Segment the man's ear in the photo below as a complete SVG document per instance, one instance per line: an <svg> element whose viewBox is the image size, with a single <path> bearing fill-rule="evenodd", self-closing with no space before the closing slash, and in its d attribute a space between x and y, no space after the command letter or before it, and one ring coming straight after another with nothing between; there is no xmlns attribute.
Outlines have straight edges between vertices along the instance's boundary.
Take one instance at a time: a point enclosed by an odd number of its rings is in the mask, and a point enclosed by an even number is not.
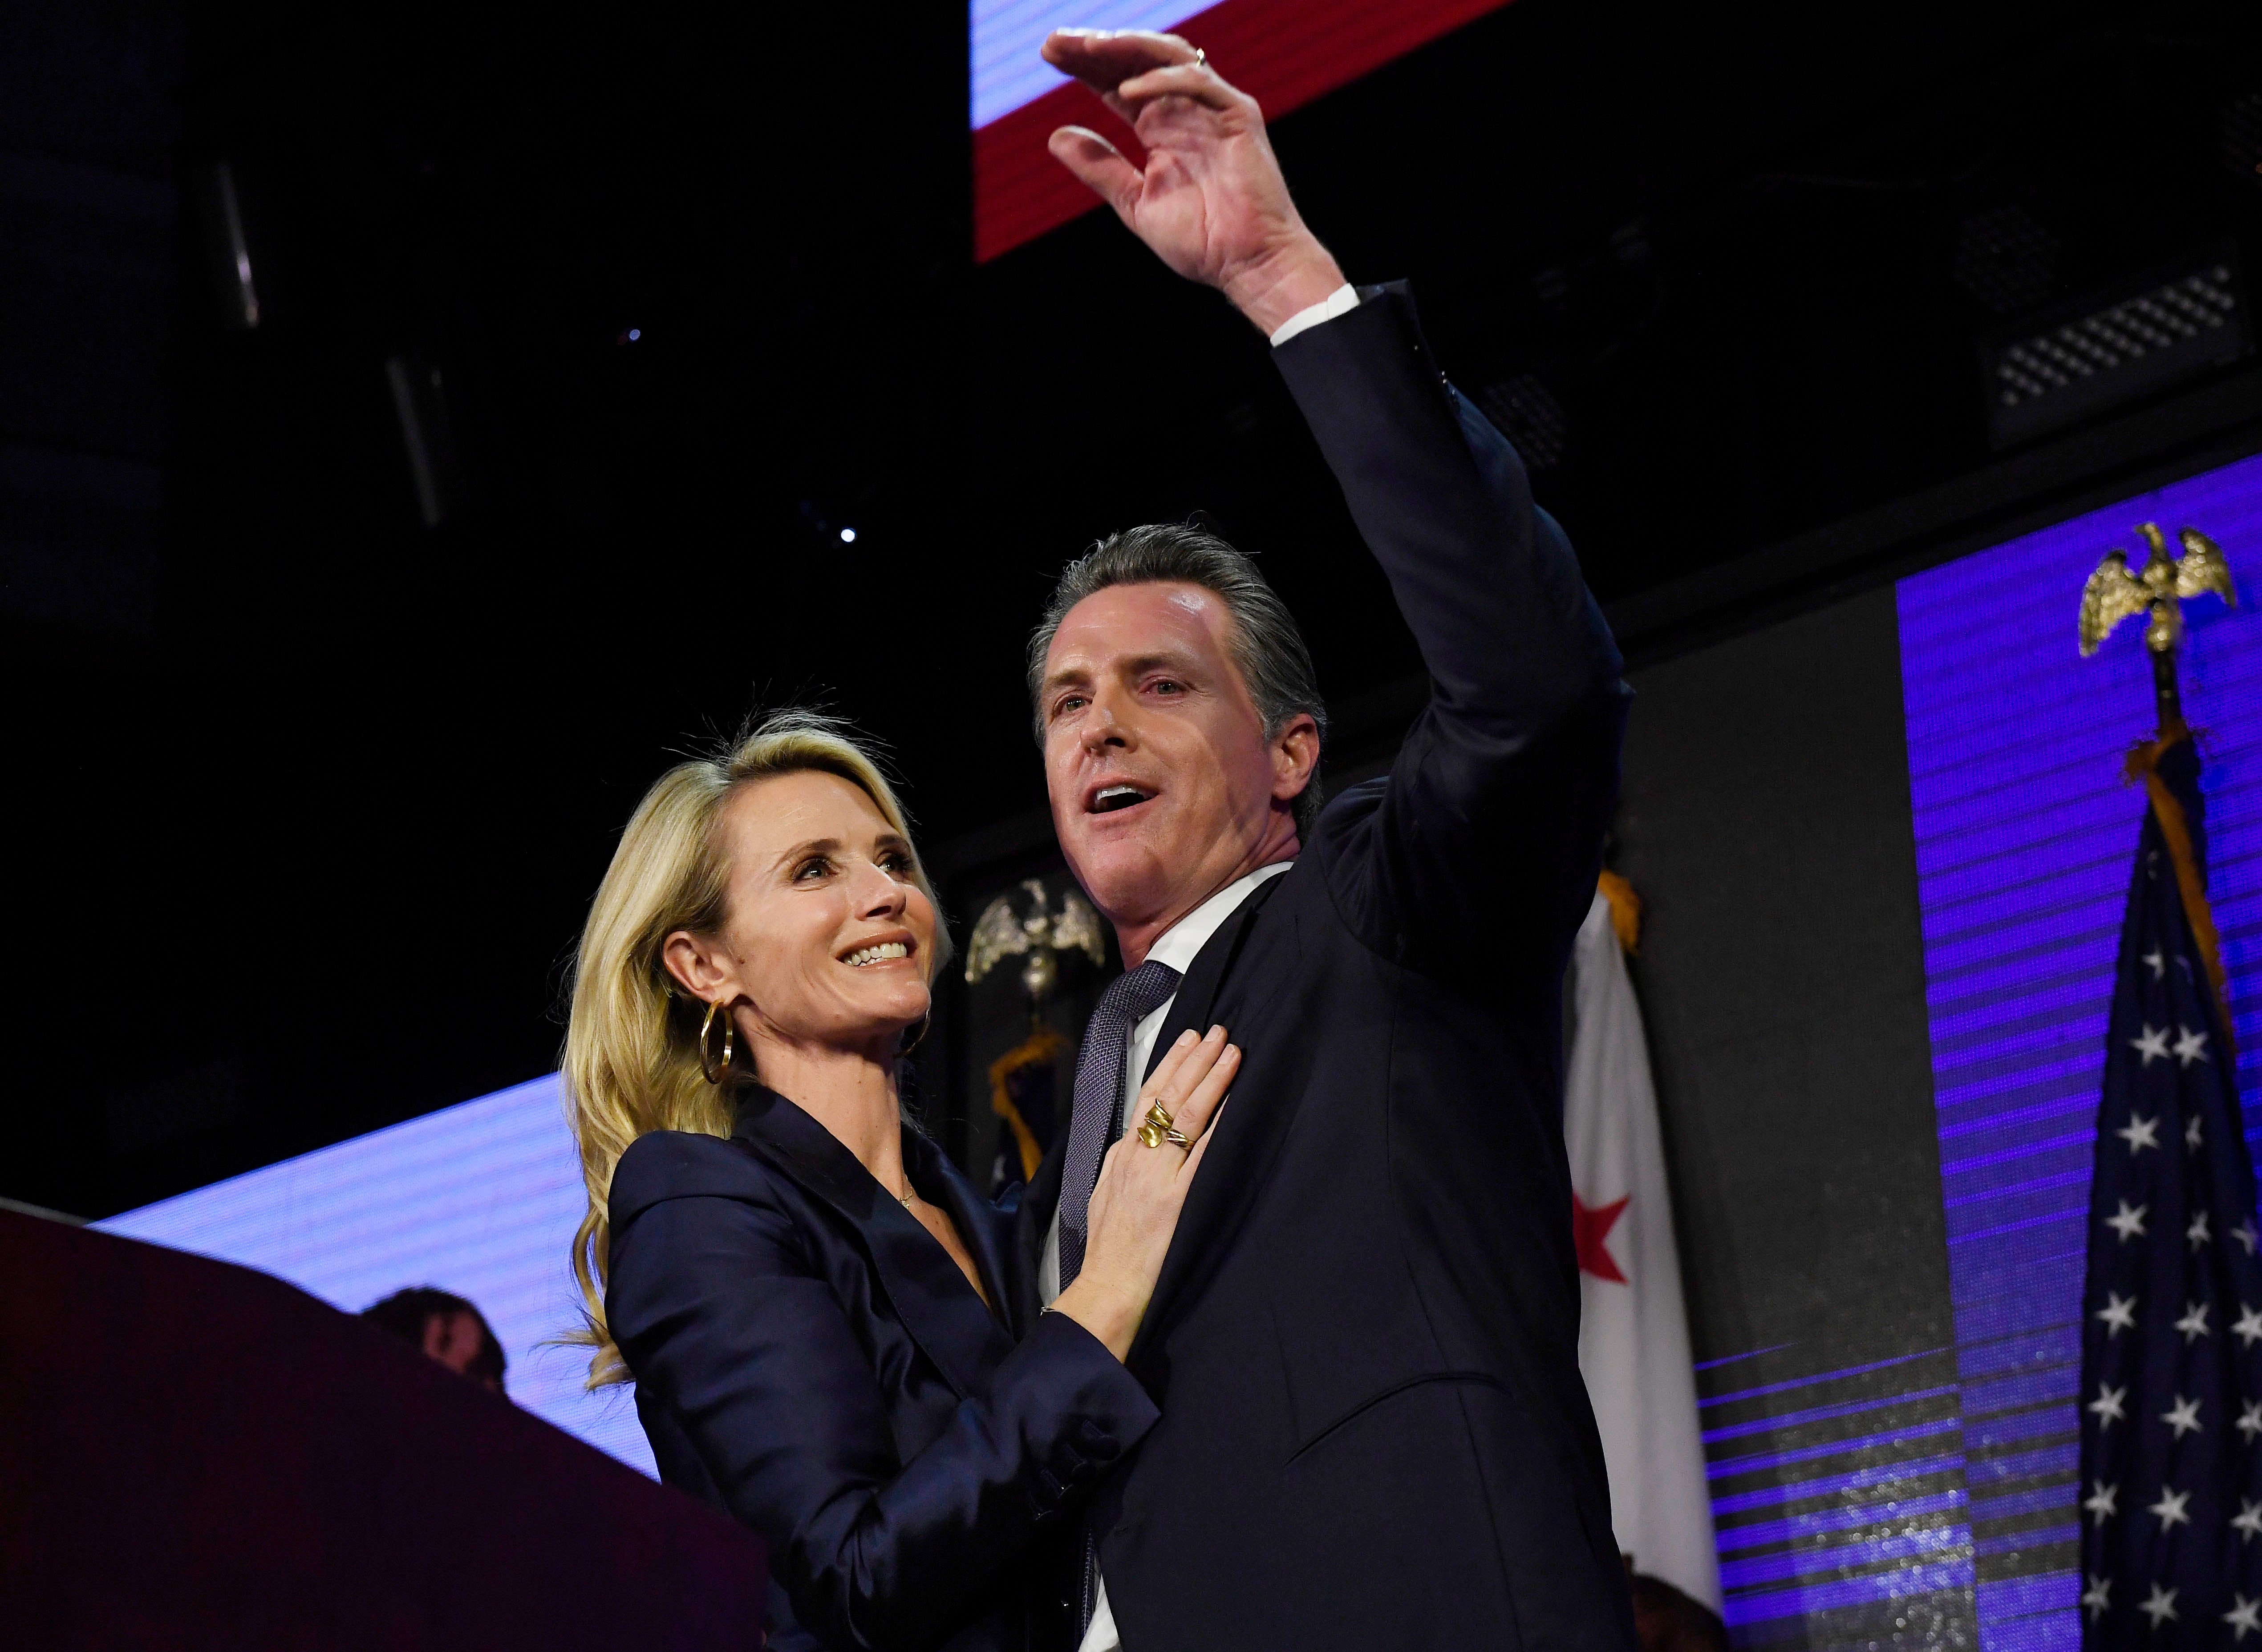
<svg viewBox="0 0 2262 1652"><path fill-rule="evenodd" d="M668 973L688 995L702 1002L712 1002L733 973L717 953L711 940L681 929L668 935L663 944L661 960Z"/></svg>
<svg viewBox="0 0 2262 1652"><path fill-rule="evenodd" d="M1274 772L1273 796L1282 801L1295 798L1308 786L1320 758L1321 741L1315 720L1309 714L1299 714L1288 721L1271 742Z"/></svg>

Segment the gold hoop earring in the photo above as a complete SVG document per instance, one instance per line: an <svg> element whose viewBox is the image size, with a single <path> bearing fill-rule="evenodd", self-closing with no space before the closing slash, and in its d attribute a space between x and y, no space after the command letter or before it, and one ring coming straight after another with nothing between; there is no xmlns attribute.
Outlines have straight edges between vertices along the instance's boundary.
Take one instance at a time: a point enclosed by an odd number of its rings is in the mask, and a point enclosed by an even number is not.
<svg viewBox="0 0 2262 1652"><path fill-rule="evenodd" d="M710 1063L709 1053L712 1030L717 1015L725 1010L724 1002L718 1000L710 1002L701 1027L698 1040L698 1053L702 1075L710 1085L720 1086L729 1075L735 1052L735 1024L725 1012L723 1016L724 1038L720 1063Z"/></svg>

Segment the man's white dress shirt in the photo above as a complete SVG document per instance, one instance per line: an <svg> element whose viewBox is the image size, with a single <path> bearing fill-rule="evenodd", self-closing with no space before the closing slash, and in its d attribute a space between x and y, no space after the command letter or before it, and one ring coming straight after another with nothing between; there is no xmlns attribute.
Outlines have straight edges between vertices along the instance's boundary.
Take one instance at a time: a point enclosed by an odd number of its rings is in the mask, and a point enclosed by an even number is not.
<svg viewBox="0 0 2262 1652"><path fill-rule="evenodd" d="M1246 875L1209 898L1166 931L1148 952L1148 960L1160 962L1183 974L1214 933L1262 883L1286 872L1293 862L1282 860ZM1122 1106L1127 1129L1135 1117L1135 1102L1157 1037L1175 1002L1175 994L1134 1025L1128 1045ZM1102 1577L1099 1582L1094 1614L1079 1652L1120 1652L1120 1644ZM1057 1208L1043 1246L1038 1281L1042 1300L1048 1305L1060 1293L1060 1224Z"/></svg>

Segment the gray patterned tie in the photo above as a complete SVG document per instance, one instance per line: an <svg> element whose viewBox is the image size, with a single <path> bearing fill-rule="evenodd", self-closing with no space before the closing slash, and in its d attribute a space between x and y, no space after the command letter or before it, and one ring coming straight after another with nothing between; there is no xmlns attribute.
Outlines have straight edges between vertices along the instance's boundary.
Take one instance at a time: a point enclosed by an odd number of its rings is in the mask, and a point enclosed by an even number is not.
<svg viewBox="0 0 2262 1652"><path fill-rule="evenodd" d="M1123 1122L1118 1116L1124 1096L1129 1037L1136 1024L1168 1000L1177 989L1182 974L1167 966L1151 960L1117 979L1102 995L1089 1021L1080 1052L1072 1101L1072 1117L1063 1166L1060 1207L1059 1283L1063 1291L1079 1274L1087 1246L1089 1207L1106 1149L1121 1134Z"/></svg>

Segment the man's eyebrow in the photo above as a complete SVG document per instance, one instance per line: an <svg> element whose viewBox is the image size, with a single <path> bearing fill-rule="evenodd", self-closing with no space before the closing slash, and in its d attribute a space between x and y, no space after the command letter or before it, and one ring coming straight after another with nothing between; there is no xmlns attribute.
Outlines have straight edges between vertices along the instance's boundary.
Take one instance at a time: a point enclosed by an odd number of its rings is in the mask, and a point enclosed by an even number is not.
<svg viewBox="0 0 2262 1652"><path fill-rule="evenodd" d="M1189 652L1175 650L1163 650L1135 657L1123 663L1125 669L1135 673L1160 668L1174 670L1185 674L1192 674L1199 663L1196 657Z"/></svg>
<svg viewBox="0 0 2262 1652"><path fill-rule="evenodd" d="M1110 663L1106 669L1135 674L1160 668L1192 674L1198 667L1197 657L1186 650L1164 649ZM1044 679L1044 686L1048 690L1061 684L1088 680L1095 674L1091 668L1081 664L1071 664L1055 670Z"/></svg>

